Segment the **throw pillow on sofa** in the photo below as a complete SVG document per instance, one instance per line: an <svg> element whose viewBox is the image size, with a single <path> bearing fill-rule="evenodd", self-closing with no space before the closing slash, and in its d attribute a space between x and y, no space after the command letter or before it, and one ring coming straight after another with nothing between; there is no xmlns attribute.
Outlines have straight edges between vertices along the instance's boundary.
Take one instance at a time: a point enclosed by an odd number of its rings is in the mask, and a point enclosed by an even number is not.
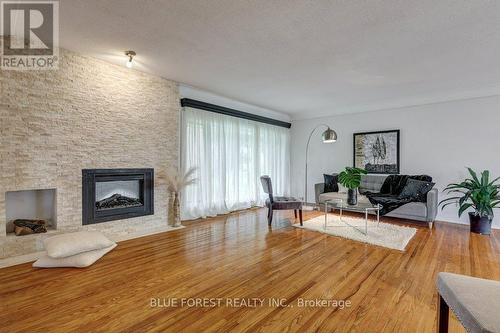
<svg viewBox="0 0 500 333"><path fill-rule="evenodd" d="M72 256L84 252L104 249L116 244L112 241L111 241L101 233L96 231L79 231L81 232L76 232L57 235L44 240L44 246L48 256L52 258L60 258Z"/></svg>
<svg viewBox="0 0 500 333"><path fill-rule="evenodd" d="M339 191L338 180L338 175L336 174L328 175L330 174L324 174L324 193L334 192L338 192Z"/></svg>
<svg viewBox="0 0 500 333"><path fill-rule="evenodd" d="M415 199L419 201L425 201L426 195L433 187L435 183L424 181L412 179L410 178L401 192L398 196L398 199Z"/></svg>
<svg viewBox="0 0 500 333"><path fill-rule="evenodd" d="M348 188L344 186L340 183L336 183L338 184L338 193L343 193L347 194L348 192Z"/></svg>
<svg viewBox="0 0 500 333"><path fill-rule="evenodd" d="M432 182L432 177L425 175L411 175L413 176L405 175L390 175L386 177L386 179L381 187L380 192L382 194L399 195L402 191L406 184L409 179L412 179L421 181Z"/></svg>
<svg viewBox="0 0 500 333"><path fill-rule="evenodd" d="M114 244L106 248L97 250L89 251L66 257L60 258L52 258L46 255L43 256L33 263L33 267L44 268L67 267L74 267L81 268L90 266L103 256L109 252L118 245Z"/></svg>

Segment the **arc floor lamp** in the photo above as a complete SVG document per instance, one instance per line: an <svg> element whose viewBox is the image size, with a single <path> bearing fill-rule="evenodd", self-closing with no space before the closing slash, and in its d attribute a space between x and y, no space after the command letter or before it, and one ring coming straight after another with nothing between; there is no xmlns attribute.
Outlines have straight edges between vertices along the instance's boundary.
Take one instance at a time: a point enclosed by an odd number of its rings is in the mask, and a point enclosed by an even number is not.
<svg viewBox="0 0 500 333"><path fill-rule="evenodd" d="M308 205L307 196L308 173L308 153L310 141L312 136L317 129L321 127L326 127L326 129L322 134L322 139L323 143L333 143L337 141L337 133L328 126L329 125L324 124L320 124L315 127L311 132L308 138L307 145L306 144L305 165L305 186L304 201L306 205Z"/></svg>

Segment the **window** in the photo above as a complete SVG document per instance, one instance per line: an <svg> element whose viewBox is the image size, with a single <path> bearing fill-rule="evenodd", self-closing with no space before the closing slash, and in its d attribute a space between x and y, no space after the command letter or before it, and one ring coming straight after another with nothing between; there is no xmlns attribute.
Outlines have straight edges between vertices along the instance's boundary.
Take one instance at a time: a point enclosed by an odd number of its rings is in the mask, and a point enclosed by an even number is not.
<svg viewBox="0 0 500 333"><path fill-rule="evenodd" d="M209 216L213 216L251 207L264 205L267 196L262 190L259 177L263 175L268 175L272 178L275 195L289 195L290 149L290 138L289 129L216 113L185 107L183 111L182 128L182 167L184 171L194 166L198 168L197 174L198 182L186 188L182 194L181 215L183 220Z"/></svg>

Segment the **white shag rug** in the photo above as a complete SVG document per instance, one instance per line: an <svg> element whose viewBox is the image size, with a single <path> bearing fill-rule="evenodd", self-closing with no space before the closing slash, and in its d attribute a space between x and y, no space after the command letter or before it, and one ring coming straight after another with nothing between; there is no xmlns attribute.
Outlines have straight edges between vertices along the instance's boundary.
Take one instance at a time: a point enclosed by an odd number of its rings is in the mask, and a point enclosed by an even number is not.
<svg viewBox="0 0 500 333"><path fill-rule="evenodd" d="M380 222L378 226L376 220L369 216L368 225L368 233L364 236L365 228L365 219L344 216L341 222L338 215L334 215L329 214L325 231L325 216L320 216L303 222L303 226L294 223L294 227L306 229L320 232L353 240L398 250L403 251L416 232L416 228L402 226ZM355 226L357 230L353 228Z"/></svg>

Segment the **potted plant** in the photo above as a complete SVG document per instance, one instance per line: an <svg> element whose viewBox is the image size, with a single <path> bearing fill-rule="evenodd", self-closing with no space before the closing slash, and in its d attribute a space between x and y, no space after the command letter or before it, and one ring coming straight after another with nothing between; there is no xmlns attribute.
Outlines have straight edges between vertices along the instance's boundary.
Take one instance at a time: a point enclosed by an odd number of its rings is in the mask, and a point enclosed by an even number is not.
<svg viewBox="0 0 500 333"><path fill-rule="evenodd" d="M160 178L165 180L167 184L167 188L169 192L169 221L172 221L173 227L177 227L181 226L180 209L180 195L182 190L186 187L195 183L196 183L197 179L192 177L195 172L196 172L197 168L193 167L183 174L176 168L171 168L165 173L160 176Z"/></svg>
<svg viewBox="0 0 500 333"><path fill-rule="evenodd" d="M459 217L467 210L471 208L475 211L469 212L470 228L471 232L487 235L491 234L491 226L494 215L493 209L500 207L500 194L499 196L500 184L497 182L500 177L490 181L490 175L488 170L482 171L480 180L475 172L471 168L467 168L471 177L466 179L463 182L450 184L443 190L448 192L446 194L457 195L440 201L440 205L443 204L442 209L453 203L458 204L459 208L458 213Z"/></svg>
<svg viewBox="0 0 500 333"><path fill-rule="evenodd" d="M360 185L361 181L361 175L367 174L367 171L363 169L352 167L346 167L344 171L339 174L338 179L341 184L348 189L348 198L347 203L350 205L357 205L357 189Z"/></svg>

